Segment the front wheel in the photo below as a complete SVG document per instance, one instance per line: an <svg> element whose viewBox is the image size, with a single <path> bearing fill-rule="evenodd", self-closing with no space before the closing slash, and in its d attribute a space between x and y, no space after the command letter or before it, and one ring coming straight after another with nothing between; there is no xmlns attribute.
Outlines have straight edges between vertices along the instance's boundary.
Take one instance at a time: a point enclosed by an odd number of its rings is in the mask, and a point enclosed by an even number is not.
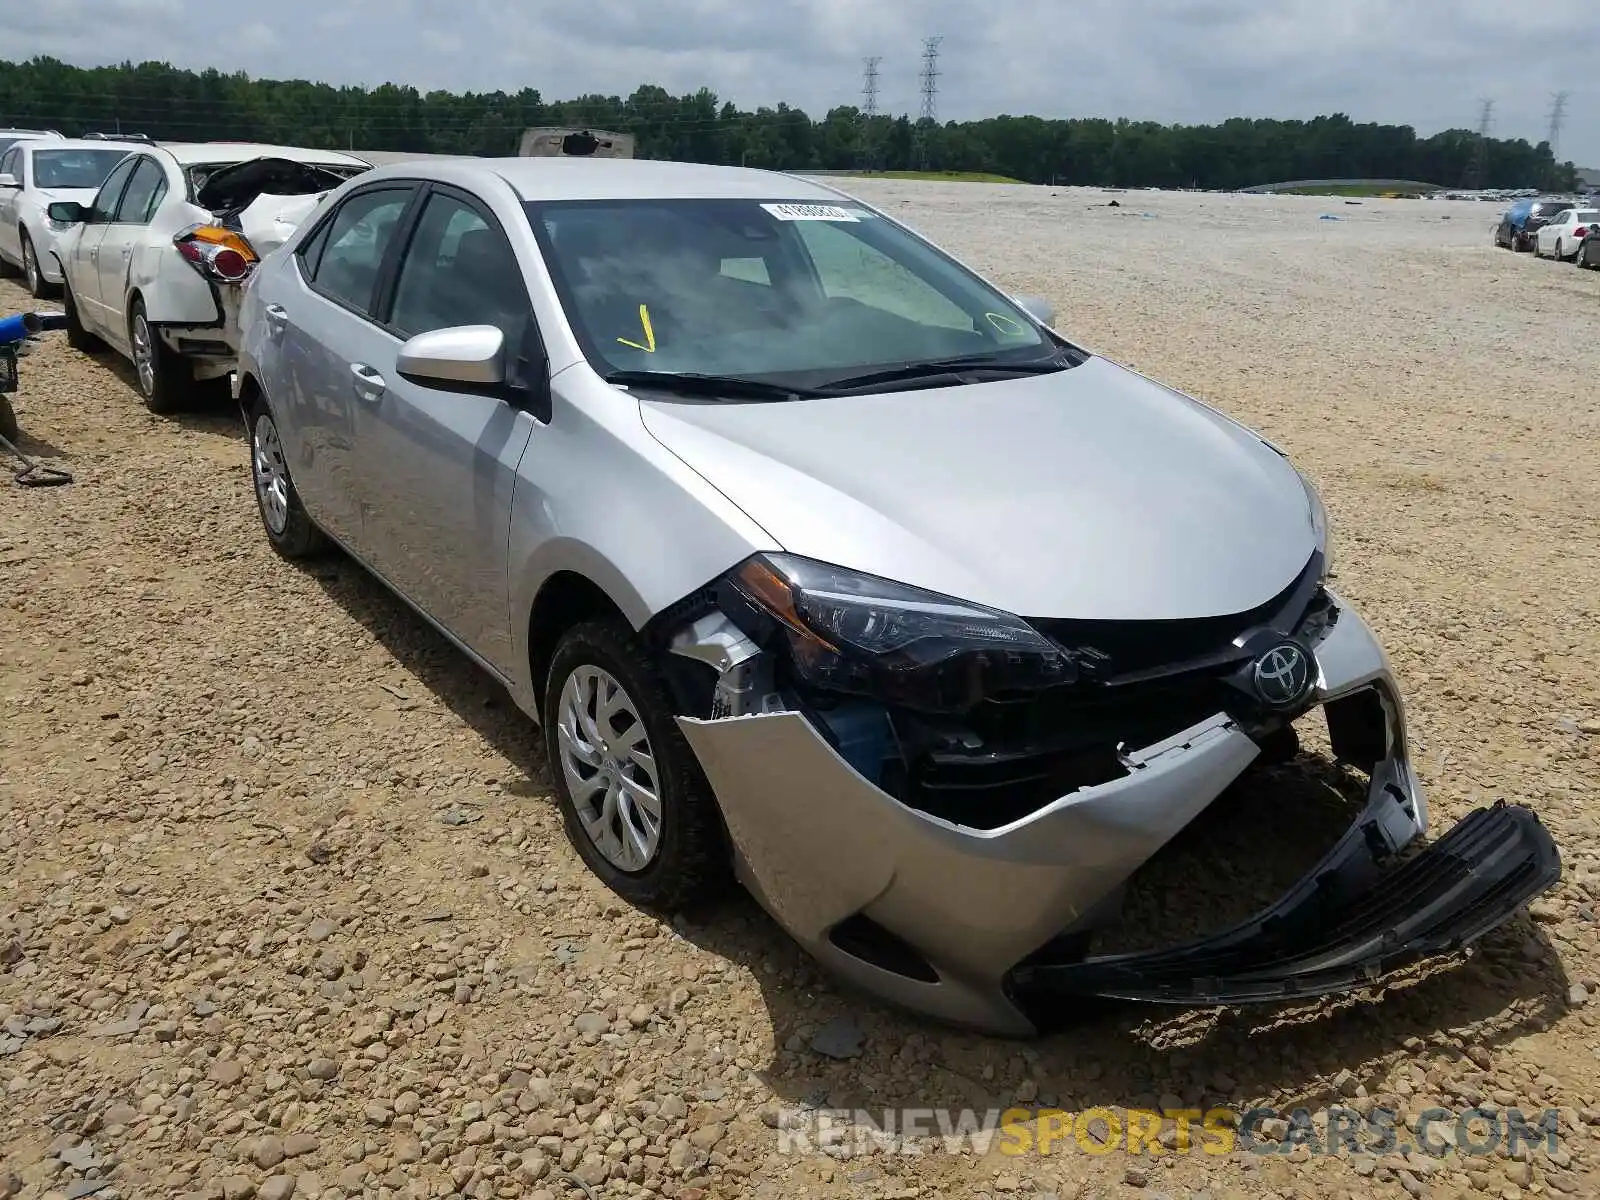
<svg viewBox="0 0 1600 1200"><path fill-rule="evenodd" d="M568 837L588 867L613 891L639 908L670 911L711 900L732 881L723 827L715 798L674 718L672 704L657 672L630 630L616 621L594 620L578 624L561 636L545 684L543 712L547 753Z"/></svg>
<svg viewBox="0 0 1600 1200"><path fill-rule="evenodd" d="M249 413L252 477L259 513L270 544L282 557L292 560L310 557L324 550L327 544L325 537L309 517L294 486L278 429L264 399L257 398Z"/></svg>
<svg viewBox="0 0 1600 1200"><path fill-rule="evenodd" d="M149 322L143 300L137 298L132 307L129 319L129 346L140 392L146 407L153 413L163 415L178 411L189 401L195 390L195 382L190 362L163 344L159 336Z"/></svg>

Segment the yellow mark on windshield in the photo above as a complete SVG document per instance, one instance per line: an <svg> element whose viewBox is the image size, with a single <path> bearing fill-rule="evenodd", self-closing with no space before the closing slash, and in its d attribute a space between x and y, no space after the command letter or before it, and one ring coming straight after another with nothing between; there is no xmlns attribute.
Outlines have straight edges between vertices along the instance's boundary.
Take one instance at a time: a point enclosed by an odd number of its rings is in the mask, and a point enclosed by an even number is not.
<svg viewBox="0 0 1600 1200"><path fill-rule="evenodd" d="M990 312L985 314L986 320L1000 333L1013 336L1025 333L1025 328L1015 320L1002 314Z"/></svg>
<svg viewBox="0 0 1600 1200"><path fill-rule="evenodd" d="M656 352L656 341L647 305L639 304L639 316L644 336L647 344L642 344L620 337L616 339L619 343L651 353Z"/></svg>

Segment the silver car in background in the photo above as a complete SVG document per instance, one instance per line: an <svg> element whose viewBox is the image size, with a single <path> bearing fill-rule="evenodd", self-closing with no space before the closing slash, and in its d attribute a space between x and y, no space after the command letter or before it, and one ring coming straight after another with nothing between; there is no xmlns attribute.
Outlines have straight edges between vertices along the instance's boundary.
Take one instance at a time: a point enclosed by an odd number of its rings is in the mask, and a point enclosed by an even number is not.
<svg viewBox="0 0 1600 1200"><path fill-rule="evenodd" d="M1010 297L885 214L826 186L781 174L676 163L559 159L417 161L378 169L340 187L255 273L244 300L237 397L249 425L255 489L267 538L291 559L337 543L503 684L542 730L570 840L596 875L634 904L668 909L710 897L735 878L817 959L874 994L957 1025L1028 1036L1086 995L1213 1005L1346 990L1481 937L1560 877L1557 848L1530 809L1502 804L1477 811L1418 853L1400 855L1427 827L1427 808L1408 754L1403 704L1386 655L1359 615L1328 587L1328 524L1316 492L1276 447L1205 405L1084 350L1052 331L1046 304ZM1294 756L1295 720L1322 709L1337 757L1371 778L1366 809L1314 873L1257 919L1193 944L1138 955L1088 956L1086 935L1115 916L1125 881L1255 762Z"/></svg>

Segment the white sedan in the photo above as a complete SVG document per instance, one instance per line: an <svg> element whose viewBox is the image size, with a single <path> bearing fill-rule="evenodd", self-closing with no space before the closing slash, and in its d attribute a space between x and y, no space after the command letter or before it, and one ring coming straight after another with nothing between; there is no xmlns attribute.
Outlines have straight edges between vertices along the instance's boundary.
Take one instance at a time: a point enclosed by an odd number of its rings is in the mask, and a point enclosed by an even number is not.
<svg viewBox="0 0 1600 1200"><path fill-rule="evenodd" d="M1549 222L1538 229L1535 236L1535 254L1542 257L1552 257L1560 261L1569 261L1575 258L1580 245L1589 229L1600 224L1600 208L1568 208L1554 215Z"/></svg>
<svg viewBox="0 0 1600 1200"><path fill-rule="evenodd" d="M56 293L63 281L55 244L62 229L50 222L45 211L51 203L62 201L91 202L105 179L123 158L144 148L142 143L130 141L22 138L0 153L0 275L12 268L21 269L31 295L39 299Z"/></svg>
<svg viewBox="0 0 1600 1200"><path fill-rule="evenodd" d="M235 366L240 292L262 258L279 245L330 189L371 168L363 159L332 151L241 143L149 143L117 164L90 203L56 202L47 209L51 220L71 228L58 241L69 342L81 350L103 342L132 361L144 403L154 413L182 408L200 382L226 379Z"/></svg>

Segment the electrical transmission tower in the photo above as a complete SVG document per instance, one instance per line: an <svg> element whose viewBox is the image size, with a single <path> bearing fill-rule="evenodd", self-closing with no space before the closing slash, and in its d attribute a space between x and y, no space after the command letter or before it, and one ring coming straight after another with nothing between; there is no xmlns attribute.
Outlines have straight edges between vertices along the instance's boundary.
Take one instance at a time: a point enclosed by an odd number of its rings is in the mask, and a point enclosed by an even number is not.
<svg viewBox="0 0 1600 1200"><path fill-rule="evenodd" d="M1488 143L1488 138L1492 125L1495 100L1486 99L1481 102L1480 119L1472 156L1467 167L1462 186L1464 190L1475 190L1481 188L1486 174Z"/></svg>
<svg viewBox="0 0 1600 1200"><path fill-rule="evenodd" d="M920 74L921 107L918 125L918 139L917 154L921 171L929 170L930 131L936 120L937 81L939 74L937 63L942 36L923 38L922 65Z"/></svg>
<svg viewBox="0 0 1600 1200"><path fill-rule="evenodd" d="M1560 134L1564 124L1568 92L1562 91L1553 96L1549 120L1548 139L1553 158L1559 161L1557 154Z"/></svg>
<svg viewBox="0 0 1600 1200"><path fill-rule="evenodd" d="M878 107L879 66L882 56L872 56L862 59L864 64L862 93L863 99L862 111L864 120L861 141L862 168L869 172L874 169L876 156L875 150L876 122Z"/></svg>

